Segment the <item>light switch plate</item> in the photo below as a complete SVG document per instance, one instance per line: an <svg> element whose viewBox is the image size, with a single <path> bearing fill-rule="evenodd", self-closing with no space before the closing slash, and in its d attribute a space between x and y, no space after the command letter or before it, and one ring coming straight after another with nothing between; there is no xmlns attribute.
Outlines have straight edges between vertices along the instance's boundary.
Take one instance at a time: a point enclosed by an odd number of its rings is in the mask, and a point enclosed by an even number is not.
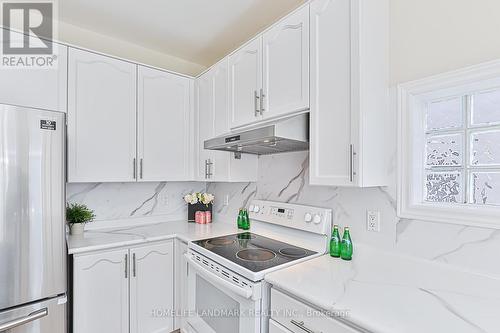
<svg viewBox="0 0 500 333"><path fill-rule="evenodd" d="M378 232L380 231L380 212L378 211L372 211L368 210L367 213L367 231Z"/></svg>

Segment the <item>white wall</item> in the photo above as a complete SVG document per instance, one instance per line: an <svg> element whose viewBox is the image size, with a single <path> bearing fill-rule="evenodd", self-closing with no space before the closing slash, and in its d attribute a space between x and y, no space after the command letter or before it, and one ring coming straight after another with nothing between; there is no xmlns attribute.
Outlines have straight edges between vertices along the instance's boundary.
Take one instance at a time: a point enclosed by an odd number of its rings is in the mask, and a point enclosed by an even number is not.
<svg viewBox="0 0 500 333"><path fill-rule="evenodd" d="M58 39L63 42L115 56L157 67L189 75L197 75L207 67L191 62L163 53L121 40L104 35L63 22L59 22L58 27Z"/></svg>
<svg viewBox="0 0 500 333"><path fill-rule="evenodd" d="M391 84L396 84L487 61L500 58L500 44L499 40L500 24L500 1L496 0L390 0L390 65L391 71L390 76Z"/></svg>

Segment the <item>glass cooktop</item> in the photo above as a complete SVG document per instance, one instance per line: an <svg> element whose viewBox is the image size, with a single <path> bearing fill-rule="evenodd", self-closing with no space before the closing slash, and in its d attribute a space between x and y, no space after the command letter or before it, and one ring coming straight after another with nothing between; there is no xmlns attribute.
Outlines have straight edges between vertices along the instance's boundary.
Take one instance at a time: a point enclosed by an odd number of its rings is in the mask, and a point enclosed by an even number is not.
<svg viewBox="0 0 500 333"><path fill-rule="evenodd" d="M220 256L252 271L257 272L286 263L316 254L317 252L312 251L248 232L247 232L196 241L192 242Z"/></svg>

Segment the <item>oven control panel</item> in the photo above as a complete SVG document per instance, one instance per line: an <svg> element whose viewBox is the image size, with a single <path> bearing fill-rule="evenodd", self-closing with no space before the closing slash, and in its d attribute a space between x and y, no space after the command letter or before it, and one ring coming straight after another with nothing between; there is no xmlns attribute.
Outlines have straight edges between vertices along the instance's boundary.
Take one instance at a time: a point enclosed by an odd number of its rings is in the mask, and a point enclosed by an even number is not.
<svg viewBox="0 0 500 333"><path fill-rule="evenodd" d="M249 218L269 223L276 224L320 234L329 234L332 222L332 213L331 209L310 206L259 200L254 200L248 205Z"/></svg>

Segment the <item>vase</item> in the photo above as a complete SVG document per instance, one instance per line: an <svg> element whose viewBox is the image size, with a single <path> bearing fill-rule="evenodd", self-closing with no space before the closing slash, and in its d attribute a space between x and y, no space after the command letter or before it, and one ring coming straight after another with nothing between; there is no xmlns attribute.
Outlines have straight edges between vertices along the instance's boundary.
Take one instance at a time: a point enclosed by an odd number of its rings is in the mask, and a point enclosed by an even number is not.
<svg viewBox="0 0 500 333"><path fill-rule="evenodd" d="M70 224L70 231L71 235L80 235L84 233L84 229L85 225L84 223L72 223L74 224Z"/></svg>
<svg viewBox="0 0 500 333"><path fill-rule="evenodd" d="M212 204L206 205L202 203L197 203L195 204L188 204L188 222L195 222L195 215L196 211L208 211L212 212Z"/></svg>

